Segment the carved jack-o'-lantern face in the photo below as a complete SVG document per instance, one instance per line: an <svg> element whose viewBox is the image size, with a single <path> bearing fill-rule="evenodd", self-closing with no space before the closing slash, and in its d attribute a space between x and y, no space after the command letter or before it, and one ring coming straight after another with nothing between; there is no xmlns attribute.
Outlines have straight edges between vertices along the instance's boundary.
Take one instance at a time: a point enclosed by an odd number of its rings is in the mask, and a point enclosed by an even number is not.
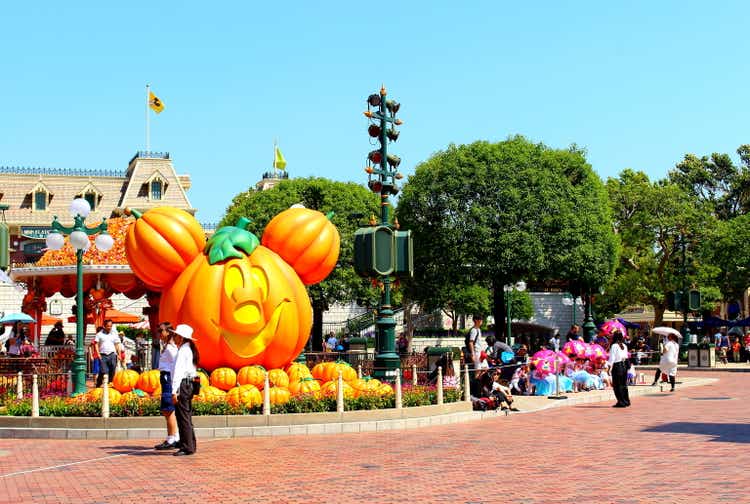
<svg viewBox="0 0 750 504"><path fill-rule="evenodd" d="M163 294L160 306L161 320L175 320L191 325L195 330L196 340L201 356L201 366L210 369L219 366L239 367L252 364L260 364L268 368L280 367L296 357L306 342L312 322L312 312L304 285L291 267L274 252L259 245L251 255L211 265L205 255L199 255Z"/></svg>

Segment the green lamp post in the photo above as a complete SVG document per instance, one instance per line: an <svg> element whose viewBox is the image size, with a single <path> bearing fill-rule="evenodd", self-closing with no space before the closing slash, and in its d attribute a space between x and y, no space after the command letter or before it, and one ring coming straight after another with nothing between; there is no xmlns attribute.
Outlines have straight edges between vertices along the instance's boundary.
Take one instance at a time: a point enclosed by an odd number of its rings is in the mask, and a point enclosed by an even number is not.
<svg viewBox="0 0 750 504"><path fill-rule="evenodd" d="M509 284L504 286L504 290L506 294L506 303L507 311L506 320L507 324L506 331L506 339L507 344L512 345L515 343L512 335L511 304L512 306L512 295L513 291L522 292L526 290L526 284L524 281L520 281L515 284Z"/></svg>
<svg viewBox="0 0 750 504"><path fill-rule="evenodd" d="M77 328L74 360L72 364L73 396L87 392L85 379L86 363L84 356L84 328L83 273L82 262L83 256L90 245L89 236L96 235L95 245L98 249L106 252L112 248L114 241L107 231L106 219L102 219L102 223L92 228L85 227L85 220L91 210L89 203L84 198L76 198L71 204L70 210L75 222L72 227L66 227L59 223L55 215L51 227L55 230L49 233L46 239L46 244L49 249L58 250L64 246L64 237L69 235L69 240L76 253L76 301L77 309L76 318Z"/></svg>
<svg viewBox="0 0 750 504"><path fill-rule="evenodd" d="M368 187L380 196L380 218L371 217L369 227L357 229L354 236L354 255L355 271L362 276L369 277L381 292L377 310L376 327L376 351L373 375L380 379L393 380L400 366L400 358L396 352L395 337L395 322L391 293L394 277L404 277L413 275L413 257L411 231L400 231L397 219L391 222L389 196L397 194L396 180L403 178L397 169L401 161L399 157L387 152L388 143L398 140L399 131L394 128L403 122L395 117L401 105L393 100L386 100L386 89L382 87L379 93L370 95L367 99L368 110L363 113L370 121L368 132L371 137L380 143L380 148L368 152L367 161Z"/></svg>
<svg viewBox="0 0 750 504"><path fill-rule="evenodd" d="M589 342L593 341L596 335L596 325L593 318L591 289L587 287L584 300L585 316L582 328L584 341Z"/></svg>

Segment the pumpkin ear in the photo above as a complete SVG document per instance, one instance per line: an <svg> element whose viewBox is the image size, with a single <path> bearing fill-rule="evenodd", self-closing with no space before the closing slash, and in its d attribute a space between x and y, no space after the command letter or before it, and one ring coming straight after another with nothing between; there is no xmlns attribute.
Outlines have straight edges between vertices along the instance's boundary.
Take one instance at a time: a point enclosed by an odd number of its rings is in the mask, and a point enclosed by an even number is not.
<svg viewBox="0 0 750 504"><path fill-rule="evenodd" d="M244 218L240 218L236 226L226 226L218 229L212 237L206 243L205 252L208 256L208 262L212 265L230 258L236 258L240 259L251 254L259 244L259 239L252 233L244 228L250 223L249 219Z"/></svg>

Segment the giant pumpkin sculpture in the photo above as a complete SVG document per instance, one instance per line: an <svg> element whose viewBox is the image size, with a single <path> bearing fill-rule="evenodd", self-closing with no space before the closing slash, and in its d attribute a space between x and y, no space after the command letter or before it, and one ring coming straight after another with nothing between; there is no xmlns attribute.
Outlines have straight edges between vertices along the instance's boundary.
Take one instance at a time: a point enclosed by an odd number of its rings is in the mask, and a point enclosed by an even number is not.
<svg viewBox="0 0 750 504"><path fill-rule="evenodd" d="M305 286L321 281L332 271L338 258L340 240L338 232L328 218L320 212L303 208L291 208L277 215L264 231L261 244L257 237L244 228L250 222L242 217L236 225L220 228L206 243L202 253L197 247L203 244L195 232L196 220L184 211L168 207L159 207L137 215L126 241L126 250L134 272L147 284L161 290L159 318L174 323L186 323L194 328L202 367L209 370L224 366L236 369L257 363L268 369L284 367L297 357L307 341L312 324L312 310Z"/></svg>

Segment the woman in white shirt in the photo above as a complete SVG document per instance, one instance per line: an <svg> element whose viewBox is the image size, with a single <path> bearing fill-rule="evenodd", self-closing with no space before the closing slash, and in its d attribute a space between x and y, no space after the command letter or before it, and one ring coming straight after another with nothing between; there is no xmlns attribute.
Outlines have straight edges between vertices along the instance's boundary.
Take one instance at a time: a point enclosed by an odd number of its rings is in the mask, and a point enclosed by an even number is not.
<svg viewBox="0 0 750 504"><path fill-rule="evenodd" d="M199 354L193 338L193 328L186 324L179 324L172 332L175 344L178 348L172 379L172 390L180 441L180 449L174 454L175 456L192 455L196 450L196 442L192 419L192 400L194 388L193 382L197 377L197 367L199 360Z"/></svg>
<svg viewBox="0 0 750 504"><path fill-rule="evenodd" d="M667 375L671 386L671 392L675 391L676 376L679 350L679 346L677 342L677 336L673 334L669 334L663 344L663 349L659 364L659 368L656 372L654 383L651 385L656 385L658 381L660 374L663 373Z"/></svg>
<svg viewBox="0 0 750 504"><path fill-rule="evenodd" d="M155 446L156 450L165 450L175 448L179 448L179 437L175 412L175 405L173 401L172 384L172 376L178 351L177 347L173 341L172 333L170 331L172 325L168 322L162 322L158 328L162 349L159 358L160 384L162 393L161 398L160 410L166 421L167 431L167 437L165 441Z"/></svg>
<svg viewBox="0 0 750 504"><path fill-rule="evenodd" d="M612 342L610 346L608 362L611 369L612 383L617 402L613 407L629 407L630 403L627 385L628 353L625 345L623 336L620 331L615 331L612 336Z"/></svg>

